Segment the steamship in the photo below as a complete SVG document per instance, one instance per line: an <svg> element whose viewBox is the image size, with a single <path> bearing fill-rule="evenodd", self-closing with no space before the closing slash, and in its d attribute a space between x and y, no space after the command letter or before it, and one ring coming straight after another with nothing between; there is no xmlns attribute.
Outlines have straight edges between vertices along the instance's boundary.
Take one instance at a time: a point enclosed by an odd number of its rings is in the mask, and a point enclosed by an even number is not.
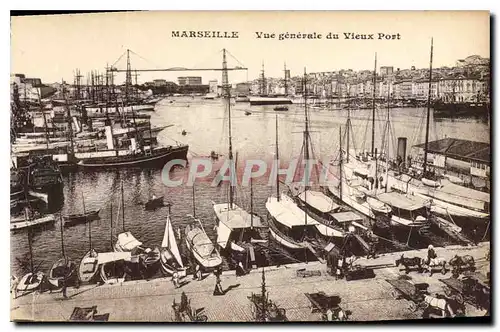
<svg viewBox="0 0 500 332"><path fill-rule="evenodd" d="M106 126L105 130L107 146L108 150L93 152L79 153L75 153L75 156L78 160L78 166L87 169L112 168L124 167L157 168L161 168L169 161L175 159L187 160L188 145L182 144L158 147L154 147L151 140L149 145L142 145L138 143L136 138L129 138L120 141L121 148L115 148L115 140L111 126Z"/></svg>
<svg viewBox="0 0 500 332"><path fill-rule="evenodd" d="M288 98L279 97L275 96L260 96L258 97L250 97L249 100L251 106L262 105L283 105L292 104L292 100Z"/></svg>

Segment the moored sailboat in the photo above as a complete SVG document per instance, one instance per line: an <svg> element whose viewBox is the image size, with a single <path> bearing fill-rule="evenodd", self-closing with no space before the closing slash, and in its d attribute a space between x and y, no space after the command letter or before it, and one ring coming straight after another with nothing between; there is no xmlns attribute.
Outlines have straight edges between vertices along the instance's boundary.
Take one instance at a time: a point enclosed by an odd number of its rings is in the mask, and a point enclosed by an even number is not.
<svg viewBox="0 0 500 332"><path fill-rule="evenodd" d="M55 262L52 266L49 272L48 279L49 283L53 286L57 288L61 287L66 284L72 281L76 275L76 264L67 257L65 253L64 241L63 222L61 217L60 223L61 245L61 252L63 257Z"/></svg>
<svg viewBox="0 0 500 332"><path fill-rule="evenodd" d="M188 249L191 253L197 263L201 265L205 269L212 269L216 268L222 264L222 260L219 252L207 235L202 224L201 220L196 217L195 202L195 189L193 183L193 216L192 214L193 221L193 225L187 225L185 229L185 242ZM195 224L195 221L199 223L200 227Z"/></svg>
<svg viewBox="0 0 500 332"><path fill-rule="evenodd" d="M170 205L169 209L166 222L165 229L160 251L160 264L162 272L166 275L173 275L176 271L181 278L186 275L186 269L184 266L180 253L175 234L173 230L172 223L170 215Z"/></svg>

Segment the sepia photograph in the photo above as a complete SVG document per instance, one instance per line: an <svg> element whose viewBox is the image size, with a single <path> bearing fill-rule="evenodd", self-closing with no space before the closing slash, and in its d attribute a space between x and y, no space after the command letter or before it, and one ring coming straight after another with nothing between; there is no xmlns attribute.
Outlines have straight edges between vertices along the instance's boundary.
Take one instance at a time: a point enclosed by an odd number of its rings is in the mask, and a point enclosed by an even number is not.
<svg viewBox="0 0 500 332"><path fill-rule="evenodd" d="M490 263L491 215L491 108L490 11L124 11L10 16L10 320L14 322L192 322L203 323L226 322L252 323L281 322L353 323L358 322L491 322Z"/></svg>

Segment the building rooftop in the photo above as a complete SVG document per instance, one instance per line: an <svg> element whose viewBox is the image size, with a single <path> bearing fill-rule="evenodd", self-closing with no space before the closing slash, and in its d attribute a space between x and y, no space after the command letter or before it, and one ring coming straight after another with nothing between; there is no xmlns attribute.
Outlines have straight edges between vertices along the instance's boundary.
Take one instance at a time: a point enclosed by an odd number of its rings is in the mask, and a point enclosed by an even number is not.
<svg viewBox="0 0 500 332"><path fill-rule="evenodd" d="M491 157L490 144L486 143L466 140L451 138L446 138L435 141L428 142L428 152L440 154L454 158L462 159L468 161L475 161L490 164ZM414 146L420 148L425 148L425 144L419 144Z"/></svg>

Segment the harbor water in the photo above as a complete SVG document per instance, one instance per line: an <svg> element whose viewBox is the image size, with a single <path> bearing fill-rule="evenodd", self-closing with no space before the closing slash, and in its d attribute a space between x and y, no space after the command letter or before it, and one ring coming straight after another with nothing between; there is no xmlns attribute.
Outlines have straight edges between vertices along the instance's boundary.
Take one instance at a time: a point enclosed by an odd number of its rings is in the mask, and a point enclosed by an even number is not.
<svg viewBox="0 0 500 332"><path fill-rule="evenodd" d="M59 214L64 215L83 212L84 204L86 210L100 209L100 219L91 223L92 246L99 252L109 251L116 240L116 235L126 229L147 247L161 246L168 208L164 207L153 211L145 211L143 204L153 195L165 197L165 202L171 203L171 215L174 228L184 233L185 226L193 221L187 214L193 214L192 188L187 186L167 187L162 179L162 170L141 170L125 169L113 171L81 172L64 174L64 200L56 210L57 222L51 227L34 231L32 241L34 265L43 271L48 271L53 263L62 256L59 226ZM300 155L302 145L304 124L304 108L299 105L289 105L289 112L275 112L272 106L251 106L247 103L237 103L232 106L231 116L233 148L240 164L247 159L263 160L269 163L274 157L275 145L275 115L279 118L279 142L280 158L284 164ZM189 144L188 159L209 156L212 151L227 156L228 115L221 100L203 100L199 98L184 97L160 101L150 119L153 126L172 125L158 135L159 143L171 144L176 141ZM340 126L345 127L347 111L310 108L310 127L314 158L323 160L337 155ZM468 118L464 119L437 119L431 121L430 140L450 137L485 142L489 142L489 124L481 120ZM408 146L425 142L425 108L395 108L390 110L391 138L408 137ZM227 185L212 186L208 180L196 183L196 216L200 218L209 237L215 242L215 218L211 202L219 203L228 201ZM88 225L81 224L64 229L65 255L78 262L89 249ZM353 130L352 140L357 149L371 149L371 109L350 110ZM11 259L12 273L19 276L26 272L29 252L27 231L11 232ZM254 211L262 217L266 216L265 200L276 191L269 184L269 178L264 177L253 180ZM375 129L375 146L380 149L386 118L386 110L382 108L377 110ZM236 204L250 210L250 188L244 187L236 190ZM186 175L187 169L175 168L171 177L177 179ZM122 212L121 184L124 188L124 219Z"/></svg>

